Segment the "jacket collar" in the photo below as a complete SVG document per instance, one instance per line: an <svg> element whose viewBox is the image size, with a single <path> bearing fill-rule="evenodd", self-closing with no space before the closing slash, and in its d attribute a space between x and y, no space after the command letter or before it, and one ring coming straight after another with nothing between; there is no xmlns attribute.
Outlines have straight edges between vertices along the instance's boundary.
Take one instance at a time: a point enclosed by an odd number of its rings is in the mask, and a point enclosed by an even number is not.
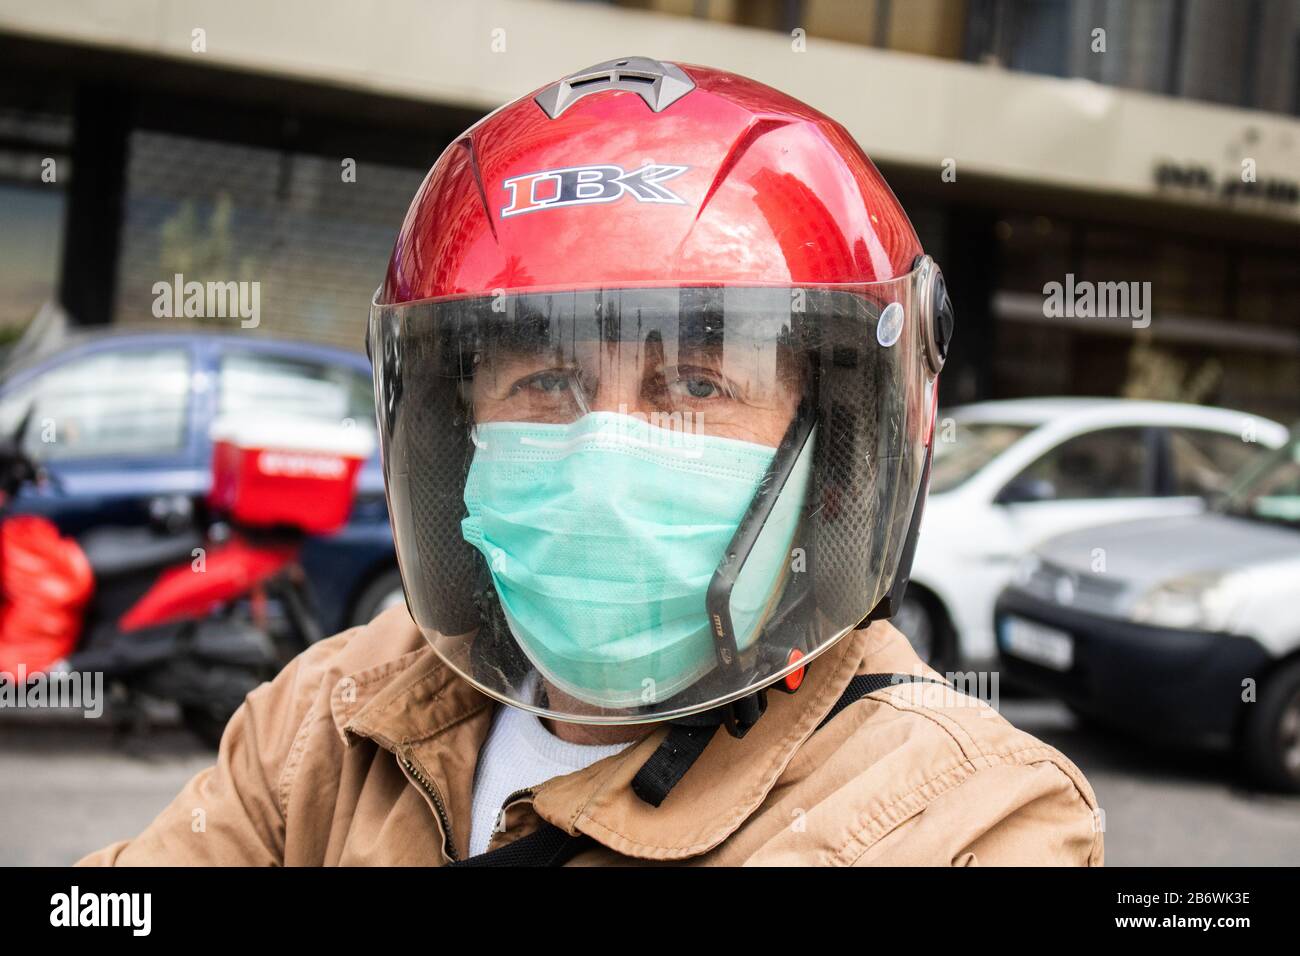
<svg viewBox="0 0 1300 956"><path fill-rule="evenodd" d="M658 808L645 803L631 791L631 779L663 740L666 730L659 729L629 749L577 773L551 780L537 790L533 801L539 815L571 833L584 833L622 855L658 860L677 860L703 854L726 840L761 805L803 742L812 734L848 685L862 658L868 632L862 630L848 635L813 661L797 694L770 692L767 712L741 740L719 729L699 758Z"/></svg>
<svg viewBox="0 0 1300 956"><path fill-rule="evenodd" d="M330 702L333 721L345 744L351 745L358 737L371 739L392 751L434 738L450 726L481 711L490 711L495 703L463 680L424 642L414 624L404 617L404 623L414 631L422 646L389 662L343 677L332 690Z"/></svg>
<svg viewBox="0 0 1300 956"><path fill-rule="evenodd" d="M619 754L604 759L583 770L545 782L531 795L537 815L572 834L583 833L622 855L658 860L678 860L705 853L727 839L760 806L800 746L816 729L858 671L868 648L892 628L881 624L846 635L812 662L797 694L770 693L767 712L742 740L721 729L659 808L646 804L631 791L631 779L662 741L667 729L658 728ZM334 724L348 745L364 736L415 764L436 789L448 819L462 822L448 838L463 855L467 844L474 771L496 704L461 678L426 645L402 657L340 680L331 696Z"/></svg>

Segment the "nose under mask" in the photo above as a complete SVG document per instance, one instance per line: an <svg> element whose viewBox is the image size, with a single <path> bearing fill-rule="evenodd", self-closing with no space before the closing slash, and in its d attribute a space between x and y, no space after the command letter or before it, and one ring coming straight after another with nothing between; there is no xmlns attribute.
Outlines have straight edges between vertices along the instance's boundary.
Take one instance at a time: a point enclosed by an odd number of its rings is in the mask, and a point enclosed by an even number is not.
<svg viewBox="0 0 1300 956"><path fill-rule="evenodd" d="M626 709L667 700L714 668L715 658L706 605L707 586L775 455L774 448L737 440L659 428L635 416L595 411L567 425L497 422L478 425L464 496L468 514L462 523L463 536L486 560L508 624L521 649L545 679L569 695L599 708ZM745 567L745 592L733 595L733 624L741 651L753 644L773 594L782 586L807 489L811 456L804 454L786 484Z"/></svg>

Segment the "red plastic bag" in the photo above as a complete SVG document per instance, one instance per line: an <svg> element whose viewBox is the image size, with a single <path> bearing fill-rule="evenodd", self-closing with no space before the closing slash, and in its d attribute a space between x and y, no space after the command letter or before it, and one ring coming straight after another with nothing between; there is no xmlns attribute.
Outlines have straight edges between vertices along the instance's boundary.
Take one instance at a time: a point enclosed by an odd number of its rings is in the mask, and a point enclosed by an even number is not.
<svg viewBox="0 0 1300 956"><path fill-rule="evenodd" d="M39 673L70 653L76 645L82 622L82 611L94 592L94 575L87 558L75 540L61 536L52 522L38 516L15 516L0 523L0 669L13 675L21 664L28 674Z"/></svg>

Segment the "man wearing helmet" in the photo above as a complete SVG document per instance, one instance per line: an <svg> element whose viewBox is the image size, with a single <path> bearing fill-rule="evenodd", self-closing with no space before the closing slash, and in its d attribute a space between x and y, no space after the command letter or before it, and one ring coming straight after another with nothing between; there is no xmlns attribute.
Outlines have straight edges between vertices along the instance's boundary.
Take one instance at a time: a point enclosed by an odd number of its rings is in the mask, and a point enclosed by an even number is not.
<svg viewBox="0 0 1300 956"><path fill-rule="evenodd" d="M96 853L85 862L598 864L640 859L698 864L1100 864L1103 848L1094 793L1070 761L943 682L887 622L905 588L928 476L937 387L953 320L942 278L883 179L841 125L773 89L721 71L629 57L575 73L487 116L447 148L419 190L400 232L369 326L389 509L409 605L310 649L248 699L227 730L217 767L200 774L142 836ZM192 830L192 807L205 807L207 829Z"/></svg>

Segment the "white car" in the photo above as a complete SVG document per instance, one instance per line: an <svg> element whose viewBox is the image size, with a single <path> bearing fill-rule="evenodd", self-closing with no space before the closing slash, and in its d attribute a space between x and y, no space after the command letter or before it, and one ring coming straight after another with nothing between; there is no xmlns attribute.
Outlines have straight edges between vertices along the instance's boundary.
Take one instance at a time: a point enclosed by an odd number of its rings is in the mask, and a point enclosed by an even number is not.
<svg viewBox="0 0 1300 956"><path fill-rule="evenodd" d="M1226 490L1233 475L1287 441L1287 429L1273 421L1246 413L1186 404L1118 399L1041 398L977 403L941 412L936 427L930 493L920 530L909 589L894 623L909 637L920 655L938 668L989 666L997 655L992 616L997 595L1011 580L1020 559L1045 539L1071 530L1129 519L1197 514L1204 510L1208 499Z"/></svg>

